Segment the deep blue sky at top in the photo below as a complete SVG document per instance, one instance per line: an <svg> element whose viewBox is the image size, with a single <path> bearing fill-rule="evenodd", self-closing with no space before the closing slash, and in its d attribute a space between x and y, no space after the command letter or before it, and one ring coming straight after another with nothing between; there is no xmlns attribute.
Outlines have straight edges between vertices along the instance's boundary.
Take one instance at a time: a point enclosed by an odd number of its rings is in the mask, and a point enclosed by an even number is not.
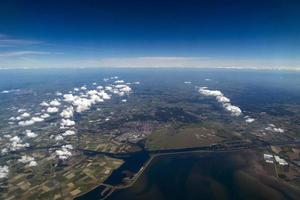
<svg viewBox="0 0 300 200"><path fill-rule="evenodd" d="M26 40L43 41L37 45L0 45L0 52L27 51L61 52L60 58L83 57L91 57L95 56L104 57L153 56L189 56L254 59L274 59L278 57L285 59L297 59L300 52L300 1L282 0L200 0L150 0L62 0L0 0L0 33L3 38Z"/></svg>

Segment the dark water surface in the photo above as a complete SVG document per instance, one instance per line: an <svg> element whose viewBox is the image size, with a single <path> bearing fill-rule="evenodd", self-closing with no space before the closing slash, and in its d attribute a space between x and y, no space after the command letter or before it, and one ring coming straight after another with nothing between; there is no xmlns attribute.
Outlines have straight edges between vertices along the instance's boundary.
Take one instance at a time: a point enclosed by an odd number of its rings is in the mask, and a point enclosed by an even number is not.
<svg viewBox="0 0 300 200"><path fill-rule="evenodd" d="M263 180L243 171L249 167L249 159L246 154L235 154L219 153L217 154L204 155L202 154L193 154L164 156L154 159L152 163L149 167L132 187L125 189L116 191L107 199L114 200L132 200L139 199L146 200L150 199L161 200L186 199L196 200L197 199L296 199L300 193L293 190L279 183L272 179L268 180Z"/></svg>

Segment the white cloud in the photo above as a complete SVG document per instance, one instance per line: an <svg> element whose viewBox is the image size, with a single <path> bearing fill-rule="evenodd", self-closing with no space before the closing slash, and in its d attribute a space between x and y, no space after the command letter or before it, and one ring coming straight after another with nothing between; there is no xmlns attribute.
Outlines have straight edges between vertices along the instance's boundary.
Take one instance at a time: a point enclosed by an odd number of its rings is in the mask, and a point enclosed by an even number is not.
<svg viewBox="0 0 300 200"><path fill-rule="evenodd" d="M85 98L78 98L80 97L76 98L73 102L73 105L76 106L76 112L80 113L85 111L89 110L89 109L91 106L91 101L89 99Z"/></svg>
<svg viewBox="0 0 300 200"><path fill-rule="evenodd" d="M184 81L184 84L191 84L193 82L189 81Z"/></svg>
<svg viewBox="0 0 300 200"><path fill-rule="evenodd" d="M107 100L111 99L111 96L106 93L106 92L102 90L103 91L101 91L97 94L104 99Z"/></svg>
<svg viewBox="0 0 300 200"><path fill-rule="evenodd" d="M75 125L75 122L69 119L62 119L61 122L60 126L61 124L61 128L63 128L73 126Z"/></svg>
<svg viewBox="0 0 300 200"><path fill-rule="evenodd" d="M65 131L62 135L64 136L68 136L75 135L75 131L71 130L69 130Z"/></svg>
<svg viewBox="0 0 300 200"><path fill-rule="evenodd" d="M224 96L217 96L216 98L219 103L229 103L230 101L230 99Z"/></svg>
<svg viewBox="0 0 300 200"><path fill-rule="evenodd" d="M40 103L41 106L48 107L50 105L46 102L44 101Z"/></svg>
<svg viewBox="0 0 300 200"><path fill-rule="evenodd" d="M34 138L38 136L38 135L30 130L25 130L25 132L26 136L30 138Z"/></svg>
<svg viewBox="0 0 300 200"><path fill-rule="evenodd" d="M58 141L60 141L64 139L63 136L59 135L57 135L56 137L55 135L55 140Z"/></svg>
<svg viewBox="0 0 300 200"><path fill-rule="evenodd" d="M34 124L35 122L32 120L28 120L24 121L20 121L17 123L21 126L29 126Z"/></svg>
<svg viewBox="0 0 300 200"><path fill-rule="evenodd" d="M25 112L19 116L23 119L24 118L30 117L30 114L26 112Z"/></svg>
<svg viewBox="0 0 300 200"><path fill-rule="evenodd" d="M31 120L35 122L40 122L44 121L44 119L40 117L32 117Z"/></svg>
<svg viewBox="0 0 300 200"><path fill-rule="evenodd" d="M224 95L221 91L217 90L210 90L206 88L208 87L200 87L199 89L199 93L205 96L211 96L215 97L218 102L222 104L226 111L230 112L232 116L240 116L242 113L241 109L239 107L235 106L230 103L230 99L224 96Z"/></svg>
<svg viewBox="0 0 300 200"><path fill-rule="evenodd" d="M243 117L245 118L245 122L247 123L251 123L255 121L255 119L248 116Z"/></svg>
<svg viewBox="0 0 300 200"><path fill-rule="evenodd" d="M286 131L282 128L278 128L273 124L269 124L268 127L265 128L265 130L276 133L283 133Z"/></svg>
<svg viewBox="0 0 300 200"><path fill-rule="evenodd" d="M37 166L37 163L33 157L24 155L25 156L22 156L19 160L18 158L18 162L20 162L24 164L27 164L28 167L32 167Z"/></svg>
<svg viewBox="0 0 300 200"><path fill-rule="evenodd" d="M10 137L10 142L12 143L8 143L8 144L7 148L8 147L10 151L14 151L27 147L29 147L29 144L28 143L24 143L23 145L22 141L23 142L20 137L16 136L15 136L11 138Z"/></svg>
<svg viewBox="0 0 300 200"><path fill-rule="evenodd" d="M199 90L200 93L205 96L212 96L216 97L219 96L223 96L223 93L221 91L217 90L208 90L207 87L201 87Z"/></svg>
<svg viewBox="0 0 300 200"><path fill-rule="evenodd" d="M4 148L1 150L1 154L4 155L8 153L9 151L9 149L8 148Z"/></svg>
<svg viewBox="0 0 300 200"><path fill-rule="evenodd" d="M71 103L75 100L75 96L74 96L71 94L64 94L63 97L64 97L64 101L70 103Z"/></svg>
<svg viewBox="0 0 300 200"><path fill-rule="evenodd" d="M40 117L44 119L48 118L49 116L50 118L50 115L46 113L45 113L40 116Z"/></svg>
<svg viewBox="0 0 300 200"><path fill-rule="evenodd" d="M60 110L56 107L48 107L47 110L48 113L56 113Z"/></svg>
<svg viewBox="0 0 300 200"><path fill-rule="evenodd" d="M11 142L15 142L20 143L21 141L20 137L16 136L12 137L10 140Z"/></svg>
<svg viewBox="0 0 300 200"><path fill-rule="evenodd" d="M72 118L73 116L73 107L69 107L65 109L60 113L60 115L61 117L66 118Z"/></svg>
<svg viewBox="0 0 300 200"><path fill-rule="evenodd" d="M5 166L0 166L0 179L7 178L9 173L9 169L8 166L7 166L3 165Z"/></svg>
<svg viewBox="0 0 300 200"><path fill-rule="evenodd" d="M234 116L240 116L242 113L241 109L238 107L230 104L230 103L227 103L223 104L223 107Z"/></svg>
<svg viewBox="0 0 300 200"><path fill-rule="evenodd" d="M9 120L11 121L15 121L17 119L14 117L10 117Z"/></svg>
<svg viewBox="0 0 300 200"><path fill-rule="evenodd" d="M17 123L21 126L27 126L32 125L37 122L41 122L45 120L44 119L40 117L33 117L29 120L23 121L21 121Z"/></svg>
<svg viewBox="0 0 300 200"><path fill-rule="evenodd" d="M56 94L56 96L62 96L62 93L58 91L54 94Z"/></svg>
<svg viewBox="0 0 300 200"><path fill-rule="evenodd" d="M73 148L72 145L63 145L60 150L56 150L55 153L55 155L59 157L59 159L64 160L68 159L71 155L72 157L72 154L70 150L74 149Z"/></svg>
<svg viewBox="0 0 300 200"><path fill-rule="evenodd" d="M57 99L53 99L55 100L52 100L49 104L52 106L56 107L61 105L61 104Z"/></svg>
<svg viewBox="0 0 300 200"><path fill-rule="evenodd" d="M113 82L117 84L120 83L124 83L124 80L117 80Z"/></svg>
<svg viewBox="0 0 300 200"><path fill-rule="evenodd" d="M25 112L27 110L25 109L18 109L17 113L18 111L20 113L21 112Z"/></svg>

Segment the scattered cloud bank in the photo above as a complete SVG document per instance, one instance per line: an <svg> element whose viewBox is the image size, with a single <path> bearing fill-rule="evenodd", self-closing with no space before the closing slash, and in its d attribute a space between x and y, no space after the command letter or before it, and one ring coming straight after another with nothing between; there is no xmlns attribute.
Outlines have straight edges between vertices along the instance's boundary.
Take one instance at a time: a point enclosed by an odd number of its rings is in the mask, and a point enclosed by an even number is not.
<svg viewBox="0 0 300 200"><path fill-rule="evenodd" d="M225 96L224 96L222 92L218 90L210 90L206 88L208 87L200 87L198 91L199 91L199 93L205 96L211 96L215 97L218 102L222 104L223 108L230 113L231 113L232 116L240 116L242 113L241 109L239 107L235 106L230 103L230 99Z"/></svg>
<svg viewBox="0 0 300 200"><path fill-rule="evenodd" d="M107 101L115 97L119 97L120 102L126 103L127 99L123 96L132 93L132 88L130 87L131 83L127 83L119 78L118 76L112 76L114 77L105 78L105 86L101 86L94 82L94 83L75 88L67 93L55 92L55 96L60 96L53 99L42 101L37 108L41 110L35 113L31 113L23 108L17 110L17 116L9 117L9 123L13 124L17 124L21 127L30 126L38 122L43 122L48 123L46 118L56 119L59 118L58 121L51 122L50 126L54 126L60 129L58 133L50 135L50 139L54 140L56 145L62 145L61 148L53 152L49 149L50 152L54 153L54 157L57 157L58 159L65 160L72 156L73 146L69 144L63 146L62 144L67 141L68 137L71 137L77 133L76 126L75 128L76 123L74 117L75 113L82 113L91 109L93 105ZM35 141L33 138L39 137L41 135L32 131L26 127L24 131L24 138L17 135L15 136L6 134L2 138L8 141L2 150L1 148L1 154L4 155L10 152L22 149L30 146L30 144L23 142L23 138L27 141ZM32 167L37 165L37 163L33 157L27 156L23 156L17 161L26 164L26 167ZM138 81L132 84L141 84ZM110 120L106 116L105 121Z"/></svg>

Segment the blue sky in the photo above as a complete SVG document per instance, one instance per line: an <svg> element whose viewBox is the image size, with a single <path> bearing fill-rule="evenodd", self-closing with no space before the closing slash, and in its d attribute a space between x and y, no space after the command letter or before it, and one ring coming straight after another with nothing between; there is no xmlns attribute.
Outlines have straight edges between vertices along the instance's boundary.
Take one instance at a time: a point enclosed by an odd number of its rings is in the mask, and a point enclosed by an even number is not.
<svg viewBox="0 0 300 200"><path fill-rule="evenodd" d="M73 0L42 1L36 0L0 0L0 67L225 67L268 68L300 68L300 2L288 0L262 0L258 1L216 0L203 1L199 0L171 1L154 0L150 1L134 0L87 0L83 1Z"/></svg>

